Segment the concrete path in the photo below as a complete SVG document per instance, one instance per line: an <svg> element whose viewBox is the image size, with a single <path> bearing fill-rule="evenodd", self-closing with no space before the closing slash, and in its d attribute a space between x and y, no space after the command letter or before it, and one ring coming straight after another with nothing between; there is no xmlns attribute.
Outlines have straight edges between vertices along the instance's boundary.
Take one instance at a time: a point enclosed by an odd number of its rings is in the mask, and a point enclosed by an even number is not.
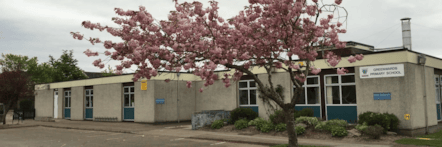
<svg viewBox="0 0 442 147"><path fill-rule="evenodd" d="M262 135L259 134L251 136L243 135L239 135L236 133L222 132L224 133L217 132L199 131L191 130L190 122L165 124L161 125L146 124L130 122L105 122L83 121L73 121L60 119L55 122L45 122L30 120L24 120L24 122L19 124L5 125L0 125L0 129L41 126L57 128L74 129L84 130L103 131L120 133L124 133L148 135L167 136L179 138L183 138L207 140L224 141L238 143L244 143L271 146L269 145L285 144L289 143L287 137L282 137ZM313 139L298 139L300 145L306 145L328 146L341 147L389 147L392 145L385 145L363 144L344 142Z"/></svg>

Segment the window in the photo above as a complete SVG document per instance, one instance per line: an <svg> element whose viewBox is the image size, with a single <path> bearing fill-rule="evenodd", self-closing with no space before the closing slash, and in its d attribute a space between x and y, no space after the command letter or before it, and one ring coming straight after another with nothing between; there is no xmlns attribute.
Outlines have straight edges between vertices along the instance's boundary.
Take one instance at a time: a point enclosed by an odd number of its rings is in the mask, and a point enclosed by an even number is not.
<svg viewBox="0 0 442 147"><path fill-rule="evenodd" d="M65 108L70 108L71 106L71 91L66 91L64 92L65 94L64 98L65 96Z"/></svg>
<svg viewBox="0 0 442 147"><path fill-rule="evenodd" d="M134 107L134 86L125 86L124 89L124 107Z"/></svg>
<svg viewBox="0 0 442 147"><path fill-rule="evenodd" d="M311 104L320 104L320 83L319 76L308 76L306 81L302 87L304 91L303 92L301 96L302 97L297 100L296 104L306 105ZM296 88L294 85L293 88L293 92L294 92Z"/></svg>
<svg viewBox="0 0 442 147"><path fill-rule="evenodd" d="M435 84L436 96L435 94L436 98L435 97L436 101L436 104L440 104L441 102L441 86L442 84L440 80L440 77L442 77L441 75L435 75Z"/></svg>
<svg viewBox="0 0 442 147"><path fill-rule="evenodd" d="M86 102L86 108L92 108L93 106L93 89L86 89L86 94L85 94L86 96L86 100L85 98Z"/></svg>
<svg viewBox="0 0 442 147"><path fill-rule="evenodd" d="M324 76L325 82L325 92L326 100L327 104L357 104L356 99L356 93L355 78L353 73L348 73L345 75L328 75Z"/></svg>
<svg viewBox="0 0 442 147"><path fill-rule="evenodd" d="M243 80L238 83L239 88L239 103L241 106L252 105L257 105L256 100L256 86L255 81L251 80Z"/></svg>

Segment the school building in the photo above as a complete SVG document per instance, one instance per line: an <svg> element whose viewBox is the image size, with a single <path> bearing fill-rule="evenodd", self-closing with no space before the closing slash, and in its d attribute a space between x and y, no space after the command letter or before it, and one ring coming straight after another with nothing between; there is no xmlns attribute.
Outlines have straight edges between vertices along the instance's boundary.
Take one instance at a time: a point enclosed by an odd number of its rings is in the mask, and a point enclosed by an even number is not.
<svg viewBox="0 0 442 147"><path fill-rule="evenodd" d="M325 59L319 58L313 62L315 66L323 70L317 75L309 75L303 87L305 91L302 100L297 103L295 109L312 108L316 117L327 120L338 118L354 122L359 114L369 111L376 112L386 112L394 114L399 118L400 122L398 133L413 136L423 134L427 132L432 133L442 129L441 104L440 100L442 81L442 59L411 50L411 37L409 43L405 40L403 48L378 51L372 46L350 41L344 49L330 49L342 56L342 61L334 68L328 66ZM146 123L181 121L191 120L191 113L207 110L225 110L229 111L239 107L248 107L259 113L259 117L268 118L270 109L260 100L257 85L249 76L245 75L238 81L231 81L232 85L226 89L221 80L216 81L212 86L204 87L204 82L198 77L190 73L181 73L163 72L158 76L147 80L132 82L133 74L35 85L36 94L35 101L36 117L45 117L75 120L94 120L111 119L117 121L130 121ZM285 101L289 102L292 95L294 86L290 79L289 74L283 70L276 69L272 72L273 84L285 87ZM264 68L254 67L252 71L262 82L267 83L268 75ZM364 59L353 63L346 61L349 55L364 54ZM349 72L344 75L337 75L336 68L345 67ZM216 72L221 78L224 73L233 74L234 70ZM192 81L192 88L186 88L186 81ZM200 87L204 88L204 92L199 92ZM402 23L406 22L410 19L404 19ZM170 82L164 81L171 78ZM318 57L322 57L321 51ZM405 34L404 39L408 39Z"/></svg>

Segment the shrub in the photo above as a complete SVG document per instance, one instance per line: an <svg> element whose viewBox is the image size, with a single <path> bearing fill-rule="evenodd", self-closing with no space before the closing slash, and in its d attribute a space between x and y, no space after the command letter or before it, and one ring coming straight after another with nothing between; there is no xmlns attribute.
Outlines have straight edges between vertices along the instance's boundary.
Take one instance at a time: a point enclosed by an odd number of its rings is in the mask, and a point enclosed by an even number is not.
<svg viewBox="0 0 442 147"><path fill-rule="evenodd" d="M364 124L359 124L355 126L356 129L362 132L366 129L367 129L368 126L366 122L362 123Z"/></svg>
<svg viewBox="0 0 442 147"><path fill-rule="evenodd" d="M314 115L313 109L309 108L305 108L300 111L295 111L294 116L295 119L297 119L297 118L302 116L313 117Z"/></svg>
<svg viewBox="0 0 442 147"><path fill-rule="evenodd" d="M272 130L274 130L275 126L274 124L268 121L264 121L266 122L264 123L259 124L259 130L262 132L266 133Z"/></svg>
<svg viewBox="0 0 442 147"><path fill-rule="evenodd" d="M295 126L295 128L297 135L303 134L305 131L305 127L301 126Z"/></svg>
<svg viewBox="0 0 442 147"><path fill-rule="evenodd" d="M279 132L282 132L286 130L287 129L287 125L285 123L281 123L277 125L276 124L275 130Z"/></svg>
<svg viewBox="0 0 442 147"><path fill-rule="evenodd" d="M234 125L236 129L240 130L244 128L247 128L248 126L248 121L244 119L243 119L236 121Z"/></svg>
<svg viewBox="0 0 442 147"><path fill-rule="evenodd" d="M224 126L224 124L223 120L217 120L213 122L211 126L211 128L216 129L218 129Z"/></svg>
<svg viewBox="0 0 442 147"><path fill-rule="evenodd" d="M332 126L330 129L330 130L332 134L332 136L343 137L343 136L347 136L348 132L347 131L344 127L338 126Z"/></svg>
<svg viewBox="0 0 442 147"><path fill-rule="evenodd" d="M262 121L266 121L262 118L259 117L255 118L255 119L248 122L248 126L256 126L257 122Z"/></svg>
<svg viewBox="0 0 442 147"><path fill-rule="evenodd" d="M376 125L372 126L368 126L367 129L364 130L364 133L370 136L370 138L375 139L379 139L381 135L383 132L383 127L382 127L379 125Z"/></svg>
<svg viewBox="0 0 442 147"><path fill-rule="evenodd" d="M243 119L252 120L256 118L257 116L258 118L258 113L257 113L250 108L237 108L233 110L230 113L231 117L230 115L230 123L232 124L238 120Z"/></svg>
<svg viewBox="0 0 442 147"><path fill-rule="evenodd" d="M261 131L261 127L262 128L264 124L270 123L273 124L271 122L264 120L258 120L260 121L256 121L256 129Z"/></svg>
<svg viewBox="0 0 442 147"><path fill-rule="evenodd" d="M366 112L359 115L359 124L367 123L367 125L371 126L376 124L381 126L383 129L385 134L388 131L396 131L399 124L399 120L394 114L384 113L383 114L379 113L370 112Z"/></svg>
<svg viewBox="0 0 442 147"><path fill-rule="evenodd" d="M276 110L274 113L269 116L269 120L274 124L284 123L286 122L285 120L286 116L285 118L284 113L282 110Z"/></svg>
<svg viewBox="0 0 442 147"><path fill-rule="evenodd" d="M343 120L335 119L331 120L330 120L323 122L319 122L315 127L315 129L320 130L322 130L331 131L332 127L337 126L337 127L341 127L345 128L348 124L347 121Z"/></svg>
<svg viewBox="0 0 442 147"><path fill-rule="evenodd" d="M302 123L307 123L308 125L315 126L319 123L318 119L315 117L308 117L302 116L298 118L294 121L297 123L304 122Z"/></svg>

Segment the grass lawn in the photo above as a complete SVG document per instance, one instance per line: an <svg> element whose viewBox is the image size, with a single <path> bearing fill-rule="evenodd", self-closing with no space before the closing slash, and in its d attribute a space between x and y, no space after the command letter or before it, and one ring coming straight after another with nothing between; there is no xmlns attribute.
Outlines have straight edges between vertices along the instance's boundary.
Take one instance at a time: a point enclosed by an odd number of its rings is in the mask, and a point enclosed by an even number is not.
<svg viewBox="0 0 442 147"><path fill-rule="evenodd" d="M303 145L298 145L301 147L327 147L325 146L317 146ZM272 147L286 147L289 145L287 144L283 144L279 145L271 146Z"/></svg>
<svg viewBox="0 0 442 147"><path fill-rule="evenodd" d="M436 139L434 140L428 140L410 139L403 139L397 140L394 142L401 144L418 145L425 145L429 146L442 147L442 131L441 131L431 134L418 137L419 138L427 138Z"/></svg>

